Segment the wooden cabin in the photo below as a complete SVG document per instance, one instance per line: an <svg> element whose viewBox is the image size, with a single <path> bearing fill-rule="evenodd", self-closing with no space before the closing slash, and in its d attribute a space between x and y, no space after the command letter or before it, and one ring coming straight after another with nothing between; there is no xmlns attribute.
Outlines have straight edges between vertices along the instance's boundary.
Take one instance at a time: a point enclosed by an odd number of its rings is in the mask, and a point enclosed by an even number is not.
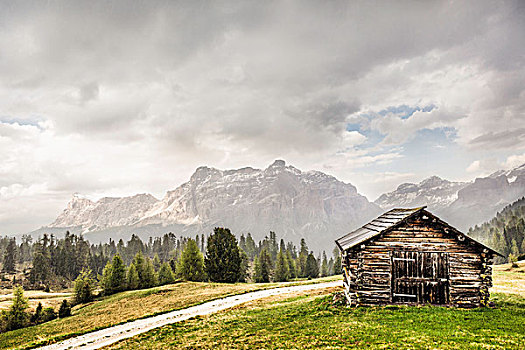
<svg viewBox="0 0 525 350"><path fill-rule="evenodd" d="M345 294L350 305L405 304L430 304L469 307L479 307L489 304L489 289L492 285L491 265L494 255L501 255L492 249L474 240L438 218L425 209L425 207L410 209L392 209L360 228L335 241L342 253L342 258Z"/></svg>

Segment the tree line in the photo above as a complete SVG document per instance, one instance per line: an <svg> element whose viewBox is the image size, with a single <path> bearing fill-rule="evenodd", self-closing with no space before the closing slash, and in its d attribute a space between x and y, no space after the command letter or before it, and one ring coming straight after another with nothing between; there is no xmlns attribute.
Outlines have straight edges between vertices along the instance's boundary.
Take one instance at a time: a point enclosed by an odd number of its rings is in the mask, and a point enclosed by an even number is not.
<svg viewBox="0 0 525 350"><path fill-rule="evenodd" d="M312 278L340 273L341 263L339 251L335 248L329 260L325 252L317 257L308 248L306 241L302 238L299 249L291 242L277 241L276 232L270 232L268 236L256 243L250 233L241 236L239 240L227 229L217 227L210 236L198 235L193 238L177 237L169 232L161 237L150 238L146 243L134 234L126 243L121 239L117 242L111 239L107 243L91 244L81 236L67 232L63 238L57 239L52 235L44 235L34 242L30 236L22 236L22 242L18 245L15 238L0 238L0 255L2 263L2 276L5 281L7 275L16 272L16 266L26 266L24 271L25 278L21 281L12 281L13 285L21 283L27 289L58 289L71 287L73 281L85 271L107 291L151 287L157 285L171 283L177 279L199 281L239 282L248 281L258 282L285 281L296 278ZM225 250L227 245L232 253L227 258L239 265L238 269L228 277L219 276L225 266L214 265L220 255L218 249ZM110 277L126 282L126 287L105 283ZM221 240L227 231L230 240Z"/></svg>
<svg viewBox="0 0 525 350"><path fill-rule="evenodd" d="M50 307L43 308L40 303L33 313L26 311L28 305L21 286L15 286L13 303L10 309L0 314L0 331L16 329L71 315L71 306L89 302L100 296L109 295L127 290L147 288L173 283L177 280L223 282L228 283L252 281L257 282L284 281L296 278L313 278L339 273L341 268L341 260L338 251L334 248L334 256L328 260L325 252L317 259L302 238L299 249L291 242L285 242L282 238L278 244L275 231L256 244L250 233L238 240L227 228L215 228L210 237L176 238L172 233L144 242L134 234L126 244L121 240L116 244L111 240L106 244L92 245L82 237L67 232L64 238L57 240L52 236L45 235L34 244L26 238L19 247L14 239L7 239L4 249L3 270L16 270L16 261L26 261L17 254L28 248L23 254L32 258L33 265L27 274L29 286L48 286L53 282L73 281L74 295L72 304L65 299L57 311Z"/></svg>

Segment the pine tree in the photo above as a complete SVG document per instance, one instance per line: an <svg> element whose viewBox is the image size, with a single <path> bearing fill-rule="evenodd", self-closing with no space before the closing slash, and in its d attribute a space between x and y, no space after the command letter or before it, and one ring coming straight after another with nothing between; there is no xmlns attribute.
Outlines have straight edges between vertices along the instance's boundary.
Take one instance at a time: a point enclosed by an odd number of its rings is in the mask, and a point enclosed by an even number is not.
<svg viewBox="0 0 525 350"><path fill-rule="evenodd" d="M99 282L100 288L101 288L104 295L109 295L113 294L112 291L111 284L112 266L111 262L107 262L107 263L103 270L102 275L100 278Z"/></svg>
<svg viewBox="0 0 525 350"><path fill-rule="evenodd" d="M175 282L175 278L172 270L169 264L170 263L164 262L160 267L158 275L159 283L161 285L171 284Z"/></svg>
<svg viewBox="0 0 525 350"><path fill-rule="evenodd" d="M143 279L140 281L141 285L141 288L150 288L155 286L158 282L158 277L153 266L151 259L147 258L145 258L145 267L143 275Z"/></svg>
<svg viewBox="0 0 525 350"><path fill-rule="evenodd" d="M334 275L338 275L342 273L342 265L341 254L338 248L336 246L333 251L334 259Z"/></svg>
<svg viewBox="0 0 525 350"><path fill-rule="evenodd" d="M120 292L126 290L126 267L123 262L119 254L118 254L113 257L111 264L109 261L103 271L103 274L101 282L101 286L103 290L105 295L108 295Z"/></svg>
<svg viewBox="0 0 525 350"><path fill-rule="evenodd" d="M155 271L159 271L160 268L162 263L161 262L160 258L159 258L158 254L155 254L153 260L153 264Z"/></svg>
<svg viewBox="0 0 525 350"><path fill-rule="evenodd" d="M2 271L5 272L9 273L13 273L15 272L16 262L16 252L17 248L16 244L16 240L13 238L14 239L10 239L4 253L3 260L3 266Z"/></svg>
<svg viewBox="0 0 525 350"><path fill-rule="evenodd" d="M260 253L258 258L256 258L255 263L255 274L254 278L255 282L260 283L265 283L270 281L271 269L272 268L271 263L271 259L269 254L266 248L263 248Z"/></svg>
<svg viewBox="0 0 525 350"><path fill-rule="evenodd" d="M319 266L317 260L314 255L311 251L307 258L306 265L306 277L311 278L317 278L319 275Z"/></svg>
<svg viewBox="0 0 525 350"><path fill-rule="evenodd" d="M298 276L303 278L308 276L307 275L306 266L308 255L308 248L306 244L306 242L304 238L302 238L300 244L300 250L298 258L297 268L298 272Z"/></svg>
<svg viewBox="0 0 525 350"><path fill-rule="evenodd" d="M28 308L28 303L27 299L23 296L23 288L20 286L16 286L13 291L13 302L8 312L7 317L7 330L13 330L25 327L28 322L28 315L25 310Z"/></svg>
<svg viewBox="0 0 525 350"><path fill-rule="evenodd" d="M236 239L229 229L223 228L215 228L213 234L208 238L205 262L205 269L207 274L211 281L216 282L224 282L233 283L238 281L241 275L241 259Z"/></svg>
<svg viewBox="0 0 525 350"><path fill-rule="evenodd" d="M275 272L275 281L282 282L287 281L289 277L289 268L284 251L284 249L281 249L277 255L276 261Z"/></svg>
<svg viewBox="0 0 525 350"><path fill-rule="evenodd" d="M250 260L251 259L255 259L257 252L255 241L253 239L250 232L249 234L248 232L246 239L246 248L245 250Z"/></svg>
<svg viewBox="0 0 525 350"><path fill-rule="evenodd" d="M292 279L296 278L297 277L296 266L294 259L293 259L291 250L287 250L286 253L286 259L288 263L289 273L289 278Z"/></svg>
<svg viewBox="0 0 525 350"><path fill-rule="evenodd" d="M47 244L48 244L47 236L45 235L39 242L35 243L34 248L33 260L32 267L30 273L30 281L32 284L41 283L45 283L48 279L51 274L51 259L49 251Z"/></svg>
<svg viewBox="0 0 525 350"><path fill-rule="evenodd" d="M328 264L327 257L325 251L323 251L321 267L321 276L324 277L328 276Z"/></svg>
<svg viewBox="0 0 525 350"><path fill-rule="evenodd" d="M144 284L145 279L146 261L141 251L137 252L134 258L133 259L133 263L135 267L138 277L139 281L138 288L146 288L145 283Z"/></svg>
<svg viewBox="0 0 525 350"><path fill-rule="evenodd" d="M126 290L126 267L122 259L119 254L118 254L113 257L112 264L112 273L111 282L114 292L120 292Z"/></svg>
<svg viewBox="0 0 525 350"><path fill-rule="evenodd" d="M187 243L178 262L177 267L177 274L185 280L192 281L202 281L205 279L204 264L204 260L203 256L194 240L190 239Z"/></svg>
<svg viewBox="0 0 525 350"><path fill-rule="evenodd" d="M128 290L134 290L139 288L140 283L139 276L136 269L135 264L131 263L127 273L126 279L127 281L127 286Z"/></svg>
<svg viewBox="0 0 525 350"><path fill-rule="evenodd" d="M249 260L249 259L245 251L239 248L239 252L241 259L240 276L238 281L241 282L246 282L248 278Z"/></svg>

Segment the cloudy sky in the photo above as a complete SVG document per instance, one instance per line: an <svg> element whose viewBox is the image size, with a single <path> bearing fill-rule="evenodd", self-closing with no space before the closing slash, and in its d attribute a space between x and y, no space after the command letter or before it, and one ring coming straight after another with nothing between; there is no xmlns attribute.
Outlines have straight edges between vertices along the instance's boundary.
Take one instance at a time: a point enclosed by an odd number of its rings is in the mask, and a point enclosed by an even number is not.
<svg viewBox="0 0 525 350"><path fill-rule="evenodd" d="M77 1L18 2L0 1L0 235L26 232L52 222L75 192L94 198L150 192L159 198L188 179L197 166L206 165L220 168L265 167L278 157L303 170L321 170L353 184L372 200L403 182L417 182L433 174L452 180L466 180L525 163L525 1L380 2L372 1L204 1Z"/></svg>

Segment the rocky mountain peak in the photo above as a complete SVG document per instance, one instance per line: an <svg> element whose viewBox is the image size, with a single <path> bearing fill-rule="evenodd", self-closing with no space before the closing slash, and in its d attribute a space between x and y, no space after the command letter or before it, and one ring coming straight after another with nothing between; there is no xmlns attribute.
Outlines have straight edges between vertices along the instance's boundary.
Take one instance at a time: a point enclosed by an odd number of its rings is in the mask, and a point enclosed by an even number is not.
<svg viewBox="0 0 525 350"><path fill-rule="evenodd" d="M446 180L443 179L437 176L432 176L430 177L425 179L420 182L419 185L421 187L431 188L433 187L442 186L450 183L450 181Z"/></svg>
<svg viewBox="0 0 525 350"><path fill-rule="evenodd" d="M82 232L93 234L100 232L142 232L163 234L169 231L178 234L210 233L216 226L228 227L237 234L250 232L257 239L263 238L271 230L279 233L284 239L299 241L302 236L323 249L332 250L334 239L379 214L380 209L357 192L355 186L339 181L335 177L316 171L303 172L281 160L276 160L264 170L249 168L221 170L204 166L197 168L188 181L172 191L168 191L161 201L147 194L118 198L104 198L96 202L85 202L81 209L72 210L68 207L50 226L57 228L79 227Z"/></svg>

